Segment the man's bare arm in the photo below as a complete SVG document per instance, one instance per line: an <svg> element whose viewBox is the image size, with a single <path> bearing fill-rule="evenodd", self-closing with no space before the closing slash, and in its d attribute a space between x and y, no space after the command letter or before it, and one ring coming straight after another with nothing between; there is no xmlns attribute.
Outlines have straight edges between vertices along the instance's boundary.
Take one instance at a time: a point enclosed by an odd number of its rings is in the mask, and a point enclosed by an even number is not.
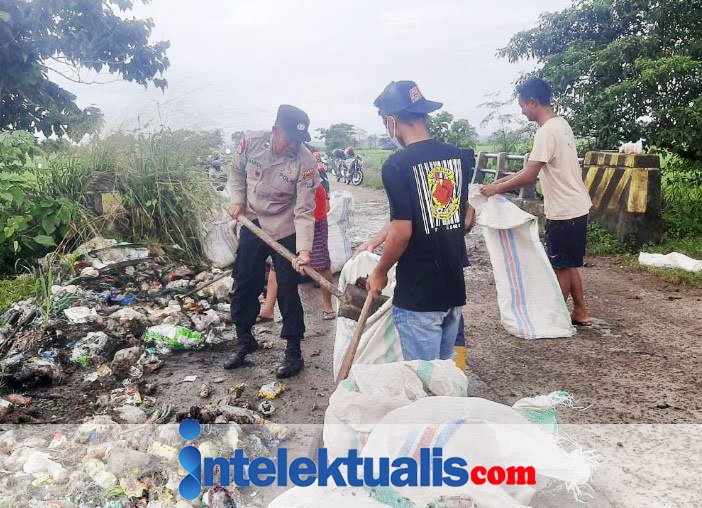
<svg viewBox="0 0 702 508"><path fill-rule="evenodd" d="M376 235L369 240L358 246L354 252L354 256L359 254L360 252L367 251L371 252L384 243L386 240L390 226L390 221L383 226L383 227Z"/></svg>
<svg viewBox="0 0 702 508"><path fill-rule="evenodd" d="M378 297L387 284L388 280L387 276L387 272L394 266L405 251L409 243L412 233L412 222L408 220L394 220L387 224L388 230L383 253L378 264L368 278L367 287L368 291L376 298Z"/></svg>
<svg viewBox="0 0 702 508"><path fill-rule="evenodd" d="M544 165L544 162L534 161L529 161L526 167L505 181L501 179L494 183L484 186L480 190L485 196L491 196L495 194L502 193L528 186L536 183L539 173Z"/></svg>

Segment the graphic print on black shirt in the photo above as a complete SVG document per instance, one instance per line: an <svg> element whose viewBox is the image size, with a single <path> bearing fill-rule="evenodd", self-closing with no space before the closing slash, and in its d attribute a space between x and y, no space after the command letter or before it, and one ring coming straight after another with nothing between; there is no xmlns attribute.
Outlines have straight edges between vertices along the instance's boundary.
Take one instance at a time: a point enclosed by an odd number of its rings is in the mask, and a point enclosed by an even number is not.
<svg viewBox="0 0 702 508"><path fill-rule="evenodd" d="M454 229L462 226L460 215L460 195L462 184L461 159L451 159L449 160L425 162L412 166L419 196L419 203L421 208L425 235L444 229Z"/></svg>
<svg viewBox="0 0 702 508"><path fill-rule="evenodd" d="M412 224L412 235L405 251L399 259L396 272L397 283L393 299L394 305L409 310L423 312L442 311L465 304L465 285L463 277L463 267L466 262L463 223L466 209L468 178L466 173L472 165L456 147L432 139L414 143L392 155L383 166L382 179L389 200L391 220L410 220Z"/></svg>

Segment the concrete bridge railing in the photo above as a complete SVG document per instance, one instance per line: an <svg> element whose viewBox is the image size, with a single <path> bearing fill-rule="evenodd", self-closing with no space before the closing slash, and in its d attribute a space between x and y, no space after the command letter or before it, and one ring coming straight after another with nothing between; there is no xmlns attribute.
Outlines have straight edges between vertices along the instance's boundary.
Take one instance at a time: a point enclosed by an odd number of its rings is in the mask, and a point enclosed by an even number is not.
<svg viewBox="0 0 702 508"><path fill-rule="evenodd" d="M631 155L602 151L587 152L585 159L579 159L583 175L583 180L593 202L593 206L590 212L590 220L601 225L623 241L640 246L646 243L657 243L661 241L663 233L663 226L661 212L661 186L660 163L658 155ZM486 176L491 174L496 179L515 173L527 165L529 154L515 155L503 152L497 153L478 152L476 156L476 164L471 183L484 183ZM535 186L530 186L519 190L517 204L528 212L542 217L543 211L542 201L537 197ZM490 163L493 159L495 163L493 168Z"/></svg>

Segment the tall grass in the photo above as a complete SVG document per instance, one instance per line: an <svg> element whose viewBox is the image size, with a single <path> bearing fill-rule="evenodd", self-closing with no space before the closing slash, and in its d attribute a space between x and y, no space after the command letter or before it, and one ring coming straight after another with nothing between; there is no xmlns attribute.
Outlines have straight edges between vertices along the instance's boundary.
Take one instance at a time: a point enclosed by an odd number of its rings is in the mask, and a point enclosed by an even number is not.
<svg viewBox="0 0 702 508"><path fill-rule="evenodd" d="M116 191L121 197L122 210L113 217L110 225L123 240L149 243L176 244L183 249L188 258L195 260L201 256L200 236L202 225L215 206L215 196L212 188L209 184L203 162L215 147L216 141L209 134L183 130L178 130L133 136L120 133L93 143L83 157L90 169L90 191L98 198L102 192ZM96 223L94 227L99 230L104 229L105 224Z"/></svg>

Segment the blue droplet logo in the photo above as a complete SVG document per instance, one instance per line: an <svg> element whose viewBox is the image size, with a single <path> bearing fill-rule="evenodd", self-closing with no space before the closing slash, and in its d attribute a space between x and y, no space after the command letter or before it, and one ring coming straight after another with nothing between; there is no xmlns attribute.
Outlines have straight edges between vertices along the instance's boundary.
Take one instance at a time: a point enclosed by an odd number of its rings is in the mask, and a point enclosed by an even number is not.
<svg viewBox="0 0 702 508"><path fill-rule="evenodd" d="M179 432L182 438L186 440L191 441L200 436L201 430L200 424L196 420L192 419L185 419L180 423L179 428Z"/></svg>
<svg viewBox="0 0 702 508"><path fill-rule="evenodd" d="M179 452L179 464L185 470L187 474L181 481L179 485L179 493L184 499L191 500L196 499L200 494L202 489L201 484L201 455L199 450L193 446L186 446ZM199 437L201 430L199 423L192 419L187 419L182 421L179 427L179 432L182 438L186 440L191 441Z"/></svg>

